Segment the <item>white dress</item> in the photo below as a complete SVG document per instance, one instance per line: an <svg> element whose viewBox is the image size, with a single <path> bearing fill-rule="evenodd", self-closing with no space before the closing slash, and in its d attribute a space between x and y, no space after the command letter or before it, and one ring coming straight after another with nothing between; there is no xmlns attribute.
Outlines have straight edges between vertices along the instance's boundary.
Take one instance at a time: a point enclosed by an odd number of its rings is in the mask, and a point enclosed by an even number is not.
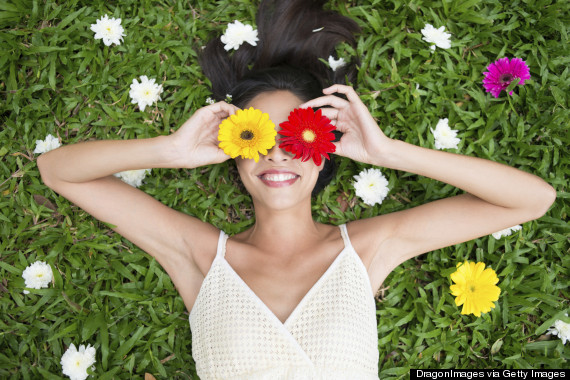
<svg viewBox="0 0 570 380"><path fill-rule="evenodd" d="M189 318L192 335L192 353L200 380L216 379L287 380L301 379L346 380L378 380L378 363L379 359L376 316L374 297L366 269L350 242L345 225L340 225L345 246L327 270L304 297L283 324L238 275L225 259L225 249L228 236L221 230L216 256L203 282Z"/></svg>

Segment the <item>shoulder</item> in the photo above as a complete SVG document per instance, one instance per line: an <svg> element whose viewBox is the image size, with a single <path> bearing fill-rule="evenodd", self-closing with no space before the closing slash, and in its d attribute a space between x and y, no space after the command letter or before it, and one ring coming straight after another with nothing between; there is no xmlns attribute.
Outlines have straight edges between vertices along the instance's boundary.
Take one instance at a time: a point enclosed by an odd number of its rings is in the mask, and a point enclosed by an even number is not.
<svg viewBox="0 0 570 380"><path fill-rule="evenodd" d="M183 221L178 227L183 235L184 242L184 246L182 254L174 256L164 267L182 298L188 310L191 311L194 303L199 293L203 282L209 271L216 256L219 239L221 235L221 231L210 224L193 222L185 224Z"/></svg>
<svg viewBox="0 0 570 380"><path fill-rule="evenodd" d="M218 244L222 231L208 223L193 223L186 227L193 230L184 233L184 239L186 248L185 257L191 261L202 276L205 277L216 255Z"/></svg>
<svg viewBox="0 0 570 380"><path fill-rule="evenodd" d="M182 295L184 289L188 290L201 282L208 272L212 262L215 258L220 231L212 225L201 221L195 218L184 215L179 215L172 218L171 233L170 240L174 240L178 241L175 249L168 249L165 247L150 254L157 259L157 260L170 277Z"/></svg>
<svg viewBox="0 0 570 380"><path fill-rule="evenodd" d="M366 219L364 219L348 222L346 224L347 231L351 242L355 250L362 260L365 266L369 268L377 253L382 251L381 247L385 245L392 233L392 225L389 214Z"/></svg>
<svg viewBox="0 0 570 380"><path fill-rule="evenodd" d="M354 249L362 261L368 273L371 285L374 292L381 286L385 279L396 266L400 262L397 258L397 252L393 252L393 248L390 241L393 234L394 222L388 215L359 220L347 223L347 231L350 237Z"/></svg>

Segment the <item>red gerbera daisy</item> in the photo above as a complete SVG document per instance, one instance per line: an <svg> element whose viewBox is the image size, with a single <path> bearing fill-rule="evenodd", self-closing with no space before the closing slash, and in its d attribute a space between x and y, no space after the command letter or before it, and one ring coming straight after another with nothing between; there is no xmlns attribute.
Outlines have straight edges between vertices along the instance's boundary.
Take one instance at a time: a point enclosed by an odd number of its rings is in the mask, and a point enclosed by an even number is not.
<svg viewBox="0 0 570 380"><path fill-rule="evenodd" d="M335 152L336 148L332 141L336 138L332 132L335 128L327 117L323 115L320 109L315 112L312 108L299 108L292 111L289 116L287 121L280 123L281 130L277 133L281 135L279 147L288 152L295 154L295 159L301 158L303 162L311 158L318 167L322 163L321 155L330 160L328 153Z"/></svg>
<svg viewBox="0 0 570 380"><path fill-rule="evenodd" d="M498 98L501 91L506 90L513 80L518 80L518 84L523 85L526 80L530 79L530 73L529 68L525 62L518 58L509 59L505 57L498 60L487 67L488 71L483 73L484 75L483 84L486 91L491 93L494 97ZM508 93L512 96L512 91Z"/></svg>

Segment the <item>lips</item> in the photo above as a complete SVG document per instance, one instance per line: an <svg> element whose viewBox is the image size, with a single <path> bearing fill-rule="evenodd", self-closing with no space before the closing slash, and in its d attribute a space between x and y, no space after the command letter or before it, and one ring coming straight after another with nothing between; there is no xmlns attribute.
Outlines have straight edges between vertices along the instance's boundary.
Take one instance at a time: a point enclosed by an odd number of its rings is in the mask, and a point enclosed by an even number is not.
<svg viewBox="0 0 570 380"><path fill-rule="evenodd" d="M264 184L270 187L282 187L289 186L296 182L300 176L290 171L284 170L273 170L267 170L261 173L257 176Z"/></svg>

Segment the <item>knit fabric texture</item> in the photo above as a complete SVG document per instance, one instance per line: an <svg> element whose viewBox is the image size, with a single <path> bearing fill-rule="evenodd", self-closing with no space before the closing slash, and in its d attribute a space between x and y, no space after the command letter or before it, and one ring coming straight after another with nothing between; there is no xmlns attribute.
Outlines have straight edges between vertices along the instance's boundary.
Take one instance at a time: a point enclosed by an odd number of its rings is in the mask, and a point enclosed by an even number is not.
<svg viewBox="0 0 570 380"><path fill-rule="evenodd" d="M236 273L225 259L225 247L228 236L221 230L216 256L204 281L189 317L192 334L192 353L200 379L248 379L252 380L341 379L377 380L379 359L375 302L366 268L350 243L345 225L340 225L345 246L327 270L309 291L283 324Z"/></svg>

